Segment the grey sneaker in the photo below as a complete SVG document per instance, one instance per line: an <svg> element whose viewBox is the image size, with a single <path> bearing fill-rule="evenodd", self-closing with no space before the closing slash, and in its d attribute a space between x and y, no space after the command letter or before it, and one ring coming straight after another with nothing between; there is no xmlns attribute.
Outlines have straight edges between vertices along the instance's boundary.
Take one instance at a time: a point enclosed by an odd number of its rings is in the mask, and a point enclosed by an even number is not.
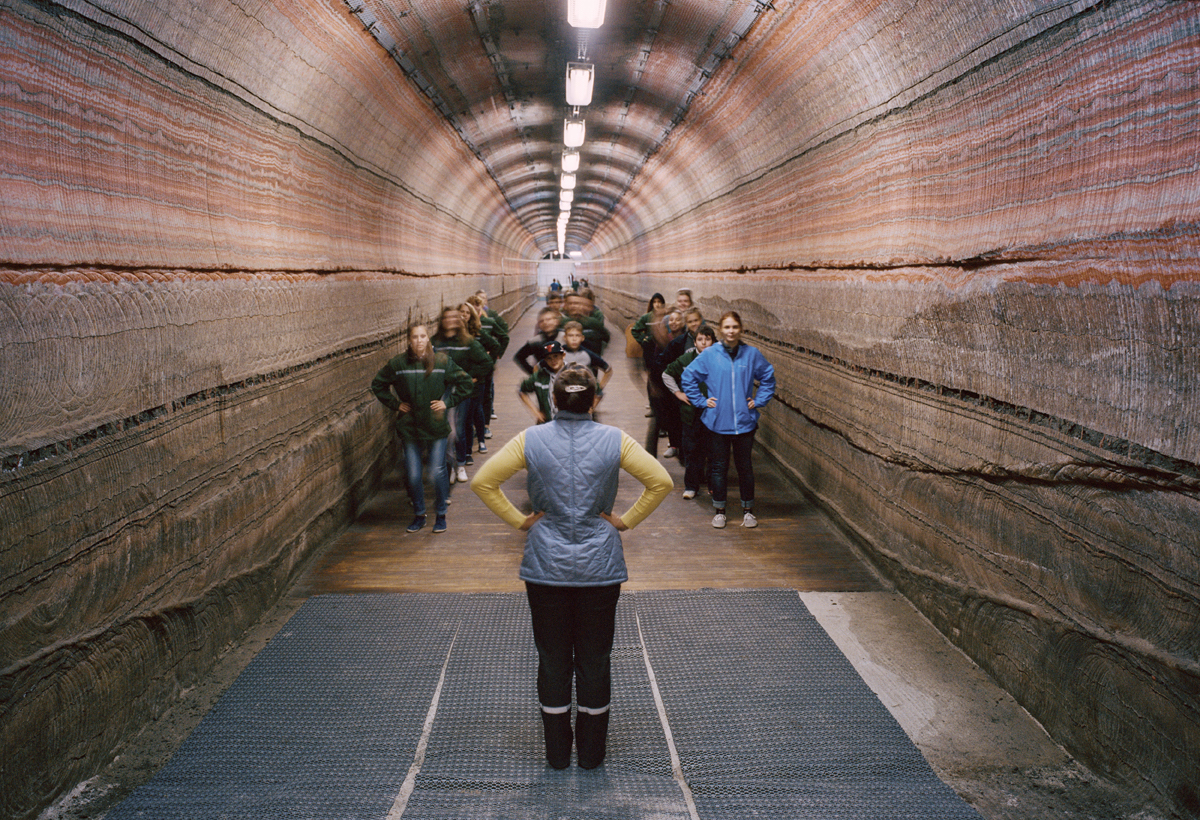
<svg viewBox="0 0 1200 820"><path fill-rule="evenodd" d="M712 526L715 528L725 528L727 521L725 513L722 511L717 511L712 520Z"/></svg>
<svg viewBox="0 0 1200 820"><path fill-rule="evenodd" d="M757 518L749 511L744 511L742 526L746 528L753 528L757 526Z"/></svg>
<svg viewBox="0 0 1200 820"><path fill-rule="evenodd" d="M456 478L459 483L467 483L469 479L466 471L465 466L458 466L456 472Z"/></svg>

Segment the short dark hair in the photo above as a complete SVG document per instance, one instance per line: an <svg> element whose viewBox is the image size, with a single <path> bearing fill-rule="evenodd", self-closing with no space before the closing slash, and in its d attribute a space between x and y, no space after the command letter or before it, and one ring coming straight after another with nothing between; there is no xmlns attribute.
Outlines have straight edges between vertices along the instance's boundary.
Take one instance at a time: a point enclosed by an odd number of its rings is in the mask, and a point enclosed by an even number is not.
<svg viewBox="0 0 1200 820"><path fill-rule="evenodd" d="M716 340L716 333L712 327L706 324L698 328L695 334L696 337L704 336L710 339L714 344Z"/></svg>
<svg viewBox="0 0 1200 820"><path fill-rule="evenodd" d="M555 407L560 411L576 413L587 413L591 411L595 398L597 386L596 378L589 368L576 364L569 364L560 371L554 382L553 395Z"/></svg>

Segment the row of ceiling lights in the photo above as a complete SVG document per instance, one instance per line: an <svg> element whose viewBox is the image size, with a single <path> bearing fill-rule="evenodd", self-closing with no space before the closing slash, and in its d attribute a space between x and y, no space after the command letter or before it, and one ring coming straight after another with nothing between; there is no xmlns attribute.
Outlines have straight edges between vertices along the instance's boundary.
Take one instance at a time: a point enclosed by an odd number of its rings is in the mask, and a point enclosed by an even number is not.
<svg viewBox="0 0 1200 820"><path fill-rule="evenodd" d="M557 225L557 243L559 255L565 256L566 227L570 217L580 160L579 149L585 140L585 122L579 111L591 103L594 80L594 65L587 62L568 62L566 76L566 102L572 109L572 114L564 120L564 145L559 205L560 209ZM584 29L596 29L603 24L606 8L606 0L568 0L568 22L572 27Z"/></svg>

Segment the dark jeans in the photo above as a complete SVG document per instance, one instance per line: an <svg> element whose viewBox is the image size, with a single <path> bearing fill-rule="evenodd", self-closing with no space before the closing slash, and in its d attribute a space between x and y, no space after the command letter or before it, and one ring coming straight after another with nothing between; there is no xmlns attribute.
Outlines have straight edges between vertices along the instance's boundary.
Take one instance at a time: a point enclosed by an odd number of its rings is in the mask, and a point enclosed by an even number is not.
<svg viewBox="0 0 1200 820"><path fill-rule="evenodd" d="M473 398L474 405L472 411L475 439L480 443L484 443L486 429L490 424L490 398L492 394L494 375L490 374L476 383Z"/></svg>
<svg viewBox="0 0 1200 820"><path fill-rule="evenodd" d="M711 458L711 432L699 419L699 412L697 412L692 423L682 425L681 443L682 457L685 465L684 484L687 490L699 491L701 484L709 474L708 468Z"/></svg>
<svg viewBox="0 0 1200 820"><path fill-rule="evenodd" d="M620 592L620 584L597 587L557 587L526 582L534 638L539 658L537 684L539 701L544 710L569 710L572 700L572 677L575 681L576 702L581 709L602 710L609 706L611 697L611 653L614 637L616 607Z"/></svg>
<svg viewBox="0 0 1200 820"><path fill-rule="evenodd" d="M473 393L453 408L454 433L455 437L454 446L455 460L459 466L464 465L467 457L472 451L472 418L475 402Z"/></svg>
<svg viewBox="0 0 1200 820"><path fill-rule="evenodd" d="M731 452L738 475L739 491L742 507L749 511L753 506L755 483L751 458L756 429L746 433L734 435L724 435L711 432L711 461L710 490L715 509L724 510L726 505L728 472Z"/></svg>

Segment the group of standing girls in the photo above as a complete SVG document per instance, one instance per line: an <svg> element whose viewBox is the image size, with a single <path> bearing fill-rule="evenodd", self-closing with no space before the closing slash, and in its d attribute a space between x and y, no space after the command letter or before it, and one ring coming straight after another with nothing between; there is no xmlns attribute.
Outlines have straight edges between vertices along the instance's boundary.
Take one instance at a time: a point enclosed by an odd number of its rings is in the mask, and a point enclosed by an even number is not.
<svg viewBox="0 0 1200 820"><path fill-rule="evenodd" d="M653 296L646 312L630 331L642 345L648 373L648 393L655 422L651 425L646 449L653 453L661 430L665 428L670 445L664 456L671 457L678 453L685 466L684 499L695 498L706 475L714 509L712 527L726 527L727 485L731 457L737 472L744 528L758 526L754 510L755 480L751 455L761 410L774 395L774 369L758 349L742 341L743 323L736 311L724 312L715 329L705 325L699 309L692 304L691 291L679 290L674 308L669 310L660 293Z"/></svg>
<svg viewBox="0 0 1200 820"><path fill-rule="evenodd" d="M487 310L486 297L482 290L460 305L443 307L433 336L422 322L407 328L407 351L393 358L376 373L371 389L381 403L396 413L396 428L403 447L406 485L415 515L407 530L410 534L423 528L427 521L423 476L426 466L435 491L435 533L445 532L450 484L468 481L466 466L473 464L472 452L475 441L481 453L487 453L486 440L491 434L488 426L493 415L493 375L496 362L503 354L508 344L508 327L497 313Z"/></svg>

